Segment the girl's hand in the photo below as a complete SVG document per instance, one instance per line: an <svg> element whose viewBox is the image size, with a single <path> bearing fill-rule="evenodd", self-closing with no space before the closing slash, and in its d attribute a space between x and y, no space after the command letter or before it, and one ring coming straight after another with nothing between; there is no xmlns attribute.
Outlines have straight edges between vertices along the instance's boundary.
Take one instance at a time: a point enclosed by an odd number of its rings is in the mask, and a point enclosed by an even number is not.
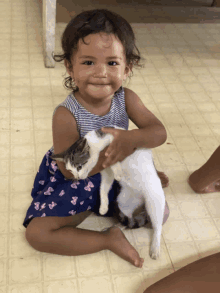
<svg viewBox="0 0 220 293"><path fill-rule="evenodd" d="M131 132L126 130L122 130L111 128L101 128L101 130L105 133L109 133L113 135L114 136L114 140L112 142L108 147L105 153L105 154L107 158L103 163L103 167L106 168L114 164L119 161L119 162L123 161L126 157L132 154L135 150L135 144L132 138Z"/></svg>

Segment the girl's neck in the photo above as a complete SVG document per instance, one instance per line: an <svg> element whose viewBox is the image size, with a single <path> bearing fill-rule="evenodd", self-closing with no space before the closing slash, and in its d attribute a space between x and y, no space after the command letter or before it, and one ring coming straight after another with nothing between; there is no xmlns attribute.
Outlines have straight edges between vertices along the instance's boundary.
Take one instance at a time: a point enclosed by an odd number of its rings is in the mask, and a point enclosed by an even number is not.
<svg viewBox="0 0 220 293"><path fill-rule="evenodd" d="M110 111L111 107L112 99L114 95L110 98L104 100L98 101L92 102L94 101L87 101L84 99L82 99L80 94L79 91L75 91L77 92L74 92L74 95L77 100L85 109L93 114L101 116L107 115L106 114Z"/></svg>

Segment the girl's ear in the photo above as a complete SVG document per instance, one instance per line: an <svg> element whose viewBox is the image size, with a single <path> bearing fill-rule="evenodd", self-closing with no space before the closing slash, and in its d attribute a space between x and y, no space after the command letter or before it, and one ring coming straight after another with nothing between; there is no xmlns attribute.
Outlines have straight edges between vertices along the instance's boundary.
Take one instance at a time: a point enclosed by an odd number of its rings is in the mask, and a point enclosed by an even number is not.
<svg viewBox="0 0 220 293"><path fill-rule="evenodd" d="M71 76L70 65L68 61L67 60L66 58L64 61L64 64L66 68L69 75Z"/></svg>

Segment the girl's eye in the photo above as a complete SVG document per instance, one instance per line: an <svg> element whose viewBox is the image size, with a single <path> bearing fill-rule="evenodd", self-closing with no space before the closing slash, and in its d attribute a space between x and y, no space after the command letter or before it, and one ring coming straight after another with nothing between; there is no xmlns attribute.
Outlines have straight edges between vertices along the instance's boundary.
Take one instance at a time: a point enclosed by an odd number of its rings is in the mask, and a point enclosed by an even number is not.
<svg viewBox="0 0 220 293"><path fill-rule="evenodd" d="M85 64L88 63L92 63L90 62L94 63L91 61L86 61L82 64L89 65L91 64ZM114 64L118 65L117 62L113 61L108 62L111 63L116 63Z"/></svg>
<svg viewBox="0 0 220 293"><path fill-rule="evenodd" d="M85 61L83 64L90 62L93 62L91 61ZM88 65L87 63L86 65Z"/></svg>

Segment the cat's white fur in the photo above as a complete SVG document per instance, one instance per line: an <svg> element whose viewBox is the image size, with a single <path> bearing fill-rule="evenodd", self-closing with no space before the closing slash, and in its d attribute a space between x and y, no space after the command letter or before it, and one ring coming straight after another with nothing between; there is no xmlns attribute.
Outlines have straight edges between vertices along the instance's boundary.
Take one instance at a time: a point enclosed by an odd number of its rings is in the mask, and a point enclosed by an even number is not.
<svg viewBox="0 0 220 293"><path fill-rule="evenodd" d="M119 181L122 188L117 198L118 205L123 214L130 218L132 217L134 210L144 203L152 224L153 230L153 235L150 250L150 254L151 258L156 259L159 257L160 251L160 244L165 204L165 198L161 183L153 163L152 153L151 149L139 148L132 154L124 159L121 163L119 162L101 171L101 178L100 195L101 203L99 212L103 215L108 211L108 194L114 180L115 179ZM113 135L107 134L103 137L98 137L94 131L90 131L85 136L90 147L90 158L86 164L79 172L69 164L67 163L66 168L70 170L76 179L83 179L87 178L89 173L98 162L99 154L103 149L113 141Z"/></svg>

